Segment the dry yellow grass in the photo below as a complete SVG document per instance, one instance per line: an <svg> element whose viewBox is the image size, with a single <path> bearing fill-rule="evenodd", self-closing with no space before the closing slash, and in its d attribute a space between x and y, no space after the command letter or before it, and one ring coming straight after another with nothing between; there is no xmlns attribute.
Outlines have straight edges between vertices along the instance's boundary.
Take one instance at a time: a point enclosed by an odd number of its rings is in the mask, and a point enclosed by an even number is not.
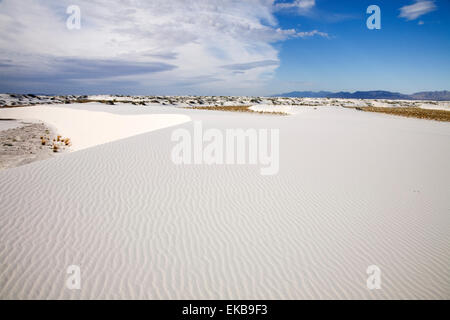
<svg viewBox="0 0 450 320"><path fill-rule="evenodd" d="M65 150L65 147L70 147L72 144L70 138L65 138L60 135L59 135L55 138L54 138L50 146L55 153L59 152L61 150ZM47 141L43 136L41 140L42 145L46 145Z"/></svg>
<svg viewBox="0 0 450 320"><path fill-rule="evenodd" d="M400 116L413 118L433 120L446 122L450 122L450 111L442 110L437 110L427 109L408 107L362 107L356 109L368 112L382 113Z"/></svg>
<svg viewBox="0 0 450 320"><path fill-rule="evenodd" d="M187 109L210 110L217 111L240 112L253 113L261 114L280 115L287 115L287 113L283 112L271 112L255 111L249 108L251 107L247 105L238 105L236 106L203 106L185 107Z"/></svg>

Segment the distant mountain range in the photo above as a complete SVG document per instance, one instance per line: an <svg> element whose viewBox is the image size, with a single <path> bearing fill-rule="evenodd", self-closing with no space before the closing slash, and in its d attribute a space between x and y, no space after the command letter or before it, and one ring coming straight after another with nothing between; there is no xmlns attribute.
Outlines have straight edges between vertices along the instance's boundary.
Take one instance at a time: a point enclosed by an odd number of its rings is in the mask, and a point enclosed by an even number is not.
<svg viewBox="0 0 450 320"><path fill-rule="evenodd" d="M409 95L395 92L383 91L357 91L353 93L347 92L335 92L321 91L317 92L307 91L293 91L295 92L285 93L272 96L275 97L294 97L317 98L334 98L357 99L380 99L403 100L425 100L446 101L450 101L450 91L442 91L424 92L420 92Z"/></svg>

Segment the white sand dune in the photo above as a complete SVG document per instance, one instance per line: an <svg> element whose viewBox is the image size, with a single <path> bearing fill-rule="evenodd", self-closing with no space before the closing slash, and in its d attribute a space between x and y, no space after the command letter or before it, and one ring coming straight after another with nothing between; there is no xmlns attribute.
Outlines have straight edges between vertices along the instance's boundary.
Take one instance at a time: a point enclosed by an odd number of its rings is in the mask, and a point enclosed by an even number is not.
<svg viewBox="0 0 450 320"><path fill-rule="evenodd" d="M294 106L282 105L281 106L269 105L259 104L261 105L254 105L250 107L250 109L256 112L264 112L271 113L282 112L288 114L293 114L297 113ZM305 108L300 108L303 109L307 109Z"/></svg>
<svg viewBox="0 0 450 320"><path fill-rule="evenodd" d="M422 102L424 103L420 103L420 108L427 109L435 110L439 110L450 111L450 102L444 102L434 103L432 104L428 102Z"/></svg>
<svg viewBox="0 0 450 320"><path fill-rule="evenodd" d="M1 110L0 114L0 118L10 118L28 120L40 120L55 128L60 135L70 138L72 142L72 150L79 150L155 130L184 123L190 121L189 117L184 115L150 114L152 115L132 114L125 115L99 111L101 105L97 103L91 103L87 105L89 110L79 109L80 105L75 104L68 108L57 106L42 106L14 108Z"/></svg>
<svg viewBox="0 0 450 320"><path fill-rule="evenodd" d="M0 172L0 299L123 299L381 299L450 299L450 168L450 127L448 123L394 117L340 108L326 107L286 117L157 107L96 106L98 112L108 110L116 115L135 114L139 129L144 129L138 119L145 116L150 121L160 114L172 115L180 124L184 117L203 121L204 128L280 128L280 173L273 176L262 176L257 165L173 165L170 157L172 149L171 134L176 127L192 130L192 122L135 136L60 156L52 159ZM378 265L382 272L382 290L368 290L366 286L368 265ZM68 265L79 265L81 269L81 290L69 290L65 285ZM92 113L93 123L101 128L103 119L114 122L114 117ZM89 110L90 105L75 106L75 111ZM72 110L57 109L70 117ZM66 135L76 137L78 132L67 131Z"/></svg>

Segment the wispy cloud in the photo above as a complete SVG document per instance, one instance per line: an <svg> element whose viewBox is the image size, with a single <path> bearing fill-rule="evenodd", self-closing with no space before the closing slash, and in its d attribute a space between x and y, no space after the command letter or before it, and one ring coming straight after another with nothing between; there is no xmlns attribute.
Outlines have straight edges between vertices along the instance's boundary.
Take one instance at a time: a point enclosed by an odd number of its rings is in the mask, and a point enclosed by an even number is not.
<svg viewBox="0 0 450 320"><path fill-rule="evenodd" d="M329 38L329 34L324 32L321 32L317 30L312 30L314 31L304 32L298 32L293 36L303 38L317 36L315 35L327 38Z"/></svg>
<svg viewBox="0 0 450 320"><path fill-rule="evenodd" d="M287 30L278 29L277 31L279 35L283 37L284 38L306 38L316 36L318 36L326 38L330 38L329 34L325 32L322 32L318 30L306 31L298 31L294 29L285 29Z"/></svg>
<svg viewBox="0 0 450 320"><path fill-rule="evenodd" d="M400 13L399 17L405 18L407 20L414 20L418 18L423 15L433 11L437 9L436 5L435 5L434 1L430 0L416 0L415 4L408 5L401 8L400 9Z"/></svg>
<svg viewBox="0 0 450 320"><path fill-rule="evenodd" d="M302 14L307 12L311 10L315 5L315 0L295 0L292 2L286 2L276 3L275 5L275 9L278 10L292 9L296 9L298 13Z"/></svg>
<svg viewBox="0 0 450 320"><path fill-rule="evenodd" d="M259 61L244 63L227 65L223 66L221 66L225 69L236 71L250 70L251 69L269 66L277 66L279 65L279 61L273 60L265 60L263 61Z"/></svg>
<svg viewBox="0 0 450 320"><path fill-rule="evenodd" d="M296 15L303 16L316 20L323 22L331 23L335 23L344 21L349 20L355 20L360 18L359 16L354 14L350 14L346 12L333 12L319 8L315 0L289 0L289 2L275 2L274 6L274 10L280 12L284 12Z"/></svg>

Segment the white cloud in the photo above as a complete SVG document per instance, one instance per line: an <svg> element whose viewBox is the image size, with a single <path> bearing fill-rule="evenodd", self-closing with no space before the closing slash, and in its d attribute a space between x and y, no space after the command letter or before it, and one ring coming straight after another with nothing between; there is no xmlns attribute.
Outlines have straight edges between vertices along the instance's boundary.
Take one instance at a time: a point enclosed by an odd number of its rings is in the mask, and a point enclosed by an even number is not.
<svg viewBox="0 0 450 320"><path fill-rule="evenodd" d="M279 64L278 50L272 43L292 37L306 37L311 33L279 29L273 13L274 5L272 0L202 0L196 1L174 0L132 0L121 1L101 0L79 0L75 3L81 7L81 30L70 30L66 29L66 8L73 4L73 0L2 0L0 7L0 61L8 61L7 65L0 63L0 70L7 81L31 78L36 83L56 77L63 82L61 75L66 75L68 80L78 85L83 82L83 78L93 86L105 84L118 86L122 83L133 83L136 91L147 92L178 93L177 88L186 88L186 92L208 92L226 94L238 89L244 91L261 87L270 79ZM226 66L248 66L238 71ZM306 1L299 1L305 8L311 5ZM102 66L107 67L111 72L100 71ZM311 31L315 34L322 35L319 31Z"/></svg>
<svg viewBox="0 0 450 320"><path fill-rule="evenodd" d="M275 8L279 10L297 8L300 13L308 11L315 6L315 0L296 0L292 2L284 2L275 4Z"/></svg>
<svg viewBox="0 0 450 320"><path fill-rule="evenodd" d="M317 30L312 30L314 31L304 32L297 32L294 36L294 37L298 37L302 38L311 37L317 35L322 37L329 38L329 34L324 32L321 32Z"/></svg>
<svg viewBox="0 0 450 320"><path fill-rule="evenodd" d="M304 38L316 36L316 35L321 37L328 38L329 38L329 34L327 33L316 30L308 31L297 31L294 29L277 29L277 33L278 33L280 37L287 38Z"/></svg>
<svg viewBox="0 0 450 320"><path fill-rule="evenodd" d="M409 5L400 8L400 13L399 17L405 18L407 20L414 20L418 18L423 15L433 11L437 8L433 0L416 0L416 3Z"/></svg>

